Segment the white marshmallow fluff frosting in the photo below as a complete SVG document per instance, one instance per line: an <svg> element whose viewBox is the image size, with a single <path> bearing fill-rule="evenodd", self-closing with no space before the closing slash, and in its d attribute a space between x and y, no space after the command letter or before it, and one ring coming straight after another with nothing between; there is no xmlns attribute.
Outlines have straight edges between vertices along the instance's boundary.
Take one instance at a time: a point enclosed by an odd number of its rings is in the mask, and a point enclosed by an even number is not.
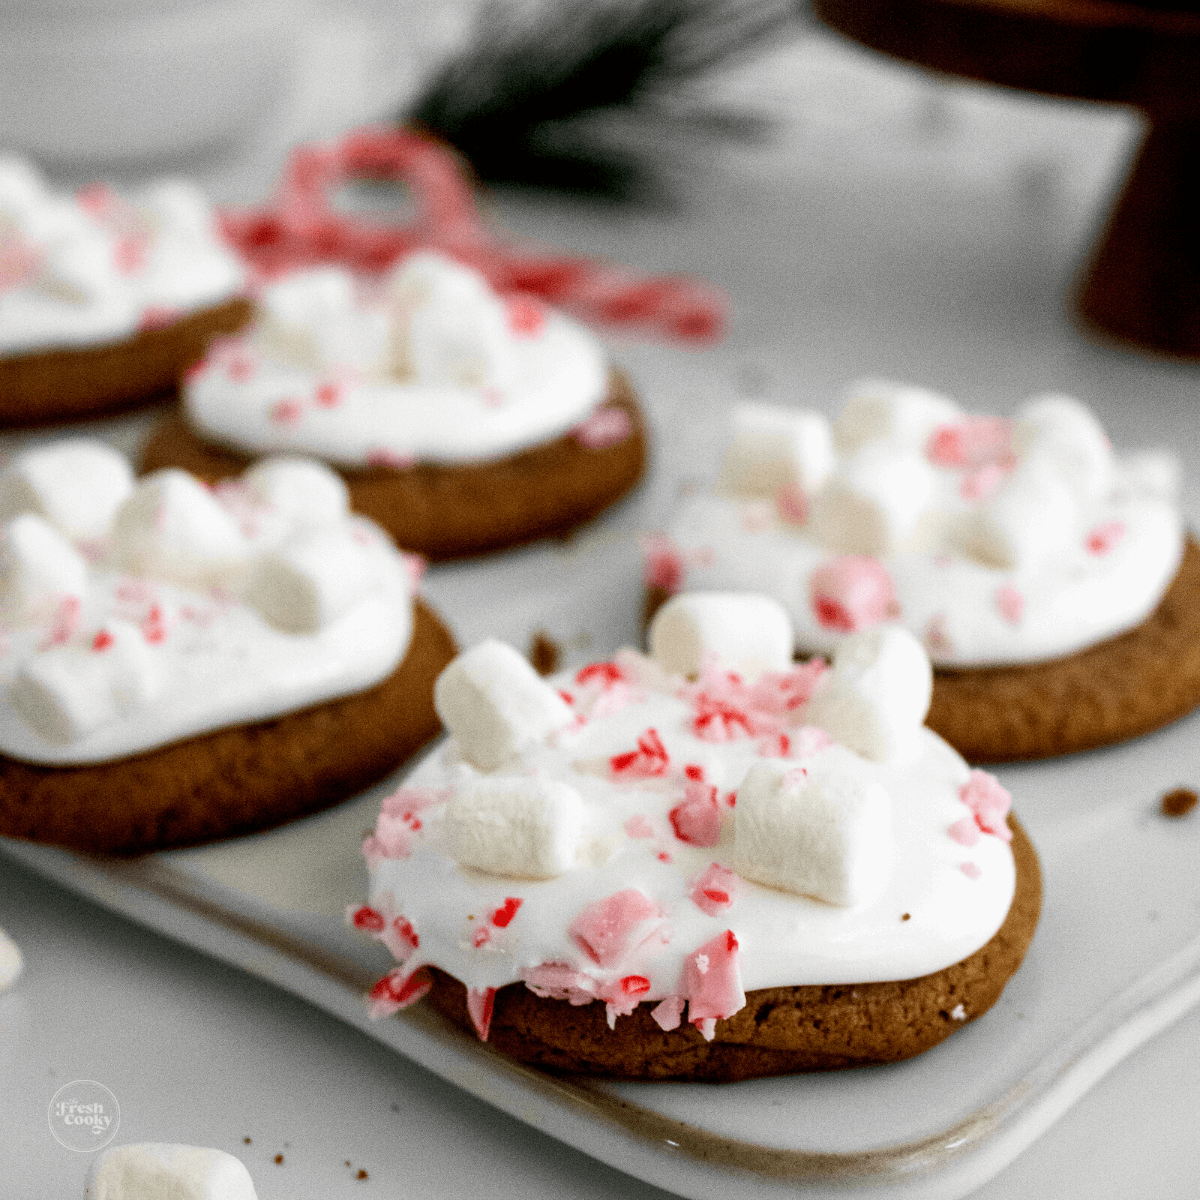
<svg viewBox="0 0 1200 1200"><path fill-rule="evenodd" d="M374 523L348 512L345 485L331 469L310 460L280 457L262 460L240 477L211 488L179 469L160 470L135 481L125 458L103 443L79 439L48 444L17 455L0 475L0 754L30 763L74 765L112 761L210 730L262 720L369 687L388 676L405 655L412 631L412 593L419 570Z"/></svg>
<svg viewBox="0 0 1200 1200"><path fill-rule="evenodd" d="M628 650L574 673L543 680L510 646L487 640L453 660L436 682L435 705L450 735L383 804L375 829L363 846L370 873L369 902L347 912L354 926L385 943L399 964L374 987L369 1003L378 1016L405 1006L428 990L421 966L435 965L464 983L476 1030L486 1038L495 988L521 981L538 995L576 1003L604 1001L610 1025L644 1002L664 1030L689 1020L705 1036L744 1005L747 990L774 986L884 981L918 977L959 962L984 945L1004 922L1016 888L1006 793L993 777L975 770L923 724L931 693L931 666L918 641L897 625L882 626L844 640L832 663L793 664L789 620L778 602L744 593L679 596L658 612L651 633L651 656Z"/></svg>
<svg viewBox="0 0 1200 1200"><path fill-rule="evenodd" d="M209 201L191 184L179 179L163 179L126 196L99 182L70 195L50 188L28 162L0 155L0 356L15 356L65 348L81 348L126 340L141 330L169 325L191 312L227 301L246 289L244 267L218 234Z"/></svg>
<svg viewBox="0 0 1200 1200"><path fill-rule="evenodd" d="M407 466L419 461L450 464L498 458L555 438L586 421L607 394L607 366L601 346L587 330L531 297L497 295L480 273L431 251L405 257L382 278L361 278L333 265L294 273L261 289L257 324L241 338L219 340L185 382L184 397L189 422L203 437L250 454L289 451L315 455L344 467Z"/></svg>
<svg viewBox="0 0 1200 1200"><path fill-rule="evenodd" d="M772 595L786 608L794 624L797 650L828 654L846 634L896 620L920 639L935 664L950 666L1017 664L1063 657L1137 626L1153 612L1178 570L1185 538L1177 497L1178 465L1172 454L1152 451L1118 456L1091 410L1070 396L1044 395L1025 402L1009 417L972 415L947 398L917 387L868 380L853 387L842 411L833 423L817 412L749 404L733 410L731 440L714 491L685 500L661 537L647 539L647 583L667 591L745 589Z"/></svg>

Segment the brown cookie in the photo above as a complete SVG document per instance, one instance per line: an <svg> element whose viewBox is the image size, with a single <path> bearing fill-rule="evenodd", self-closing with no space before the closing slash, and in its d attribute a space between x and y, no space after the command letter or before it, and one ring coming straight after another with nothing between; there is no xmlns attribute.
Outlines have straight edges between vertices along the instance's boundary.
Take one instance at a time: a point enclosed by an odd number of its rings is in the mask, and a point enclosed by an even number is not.
<svg viewBox="0 0 1200 1200"><path fill-rule="evenodd" d="M972 763L991 763L1046 758L1118 743L1151 731L1186 715L1200 705L1200 544L1189 536L1178 573L1156 610L1136 628L1069 656L1045 662L988 668L935 669L932 703L925 723ZM660 588L646 588L645 624L671 595Z"/></svg>
<svg viewBox="0 0 1200 1200"><path fill-rule="evenodd" d="M495 994L489 1041L499 1051L548 1071L637 1079L722 1082L807 1071L821 1071L903 1060L929 1049L992 1007L1025 955L1039 918L1042 890L1040 867L1034 847L1017 821L1009 817L1017 876L1015 896L1004 923L988 943L963 961L930 975L906 981L766 988L748 993L746 1007L727 1020L718 1021L712 1043L690 1025L663 1032L650 1016L651 1005L644 1003L609 1029L603 1001L575 1007L566 1001L540 999L523 984L509 984ZM434 968L434 983L425 1000L466 1030L473 1031L463 984ZM897 933L900 937L902 914L897 914Z"/></svg>
<svg viewBox="0 0 1200 1200"><path fill-rule="evenodd" d="M348 484L352 508L385 527L401 547L437 561L517 546L541 537L562 535L601 512L632 488L642 475L647 454L648 430L632 387L623 373L611 371L607 403L627 413L632 431L620 443L595 449L587 448L571 433L504 458L467 464L421 464L408 468L339 469ZM202 440L177 414L156 427L143 453L140 470L146 472L165 467L181 467L209 482L242 473L253 458Z"/></svg>
<svg viewBox="0 0 1200 1200"><path fill-rule="evenodd" d="M1043 758L1112 744L1144 734L1183 716L1200 705L1200 544L1189 536L1178 573L1156 610L1135 629L1074 654L1050 662L1002 667L935 671L932 705L925 723L948 741L970 762L995 762Z"/></svg>
<svg viewBox="0 0 1200 1200"><path fill-rule="evenodd" d="M100 853L126 855L205 842L266 829L332 805L379 781L441 730L432 702L434 679L457 653L452 637L432 610L416 599L413 635L405 659L387 679L366 691L258 723L218 730L117 762L77 767L36 766L0 756L0 834Z"/></svg>
<svg viewBox="0 0 1200 1200"><path fill-rule="evenodd" d="M87 347L58 349L0 358L0 426L28 426L111 414L174 397L179 380L188 368L201 359L213 337L236 333L249 321L252 311L251 301L239 297L193 312L168 326L144 330L120 342Z"/></svg>

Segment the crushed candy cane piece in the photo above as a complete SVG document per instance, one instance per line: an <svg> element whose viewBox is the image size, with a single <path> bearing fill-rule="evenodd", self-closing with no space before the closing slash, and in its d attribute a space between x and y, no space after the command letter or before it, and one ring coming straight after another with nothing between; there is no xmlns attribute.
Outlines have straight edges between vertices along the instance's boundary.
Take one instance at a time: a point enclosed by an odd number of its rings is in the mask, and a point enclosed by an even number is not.
<svg viewBox="0 0 1200 1200"><path fill-rule="evenodd" d="M661 933L665 917L657 904L637 888L627 888L584 907L568 927L568 933L577 946L601 968L615 967L630 953Z"/></svg>
<svg viewBox="0 0 1200 1200"><path fill-rule="evenodd" d="M843 555L828 561L814 571L810 579L810 594L813 611L819 624L840 633L853 633L897 616L899 611L891 575L876 558L858 555Z"/></svg>
<svg viewBox="0 0 1200 1200"><path fill-rule="evenodd" d="M494 1008L495 988L469 988L467 992L467 1008L473 1024L481 1041L487 1042Z"/></svg>
<svg viewBox="0 0 1200 1200"><path fill-rule="evenodd" d="M735 872L715 862L693 881L690 898L703 911L711 916L716 916L731 906L743 887L741 877Z"/></svg>

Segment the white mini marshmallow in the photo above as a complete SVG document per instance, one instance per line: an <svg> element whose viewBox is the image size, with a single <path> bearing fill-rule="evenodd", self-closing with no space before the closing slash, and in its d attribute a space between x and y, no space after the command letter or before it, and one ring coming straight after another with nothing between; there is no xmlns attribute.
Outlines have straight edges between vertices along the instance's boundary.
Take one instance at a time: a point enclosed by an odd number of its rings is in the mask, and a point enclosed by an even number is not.
<svg viewBox="0 0 1200 1200"><path fill-rule="evenodd" d="M1014 442L1024 458L1045 458L1084 504L1105 497L1114 483L1114 458L1110 443L1100 423L1088 407L1076 399L1064 395L1050 394L1027 401L1017 411L1014 418Z"/></svg>
<svg viewBox="0 0 1200 1200"><path fill-rule="evenodd" d="M1134 494L1174 501L1178 498L1182 472L1179 456L1165 450L1148 450L1129 455L1119 461L1117 468L1119 481Z"/></svg>
<svg viewBox="0 0 1200 1200"><path fill-rule="evenodd" d="M0 928L0 992L9 989L20 975L23 968L23 960L19 947L4 930Z"/></svg>
<svg viewBox="0 0 1200 1200"><path fill-rule="evenodd" d="M103 630L110 642L104 650L62 645L34 655L22 665L9 689L8 700L19 717L47 742L61 745L76 741L119 716L152 701L161 691L162 679L149 646L138 627L114 619Z"/></svg>
<svg viewBox="0 0 1200 1200"><path fill-rule="evenodd" d="M246 559L250 550L236 520L198 479L184 471L168 467L145 476L117 512L111 525L117 562L132 572L192 585L211 585L225 581Z"/></svg>
<svg viewBox="0 0 1200 1200"><path fill-rule="evenodd" d="M952 400L928 389L886 381L872 379L860 381L851 387L846 403L833 425L833 435L839 454L847 458L872 441L886 441L896 448L923 454L930 436L939 425L958 422L963 416L961 408Z"/></svg>
<svg viewBox="0 0 1200 1200"><path fill-rule="evenodd" d="M876 556L886 556L897 552L919 533L921 522L935 497L936 475L926 459L914 453L897 453L886 445L869 445L834 472L814 500L809 524L818 542L837 553Z"/></svg>
<svg viewBox="0 0 1200 1200"><path fill-rule="evenodd" d="M410 256L398 266L389 283L389 293L395 304L399 325L394 334L391 358L393 373L421 384L475 387L486 385L503 386L511 381L517 367L506 308L481 274L433 252L422 252Z"/></svg>
<svg viewBox="0 0 1200 1200"><path fill-rule="evenodd" d="M327 340L331 337L336 341L338 332L344 326L346 314L354 310L354 282L350 274L341 268L331 266L296 272L263 289L258 299L260 318L255 334L256 341L268 355L301 370L320 373L327 358Z"/></svg>
<svg viewBox="0 0 1200 1200"><path fill-rule="evenodd" d="M1053 556L1060 554L1079 535L1082 518L1077 496L1051 464L1038 457L1022 463L990 501L968 519L963 529L963 551L985 565L1007 570L1033 571Z"/></svg>
<svg viewBox="0 0 1200 1200"><path fill-rule="evenodd" d="M772 499L784 487L793 486L810 496L818 490L834 467L835 459L830 423L822 413L809 410L796 410L760 404L741 404L734 409L731 420L732 438L722 464L718 490L728 495Z"/></svg>
<svg viewBox="0 0 1200 1200"><path fill-rule="evenodd" d="M256 1192L249 1171L239 1159L219 1149L158 1143L143 1143L110 1148L92 1163L84 1188L84 1200L256 1200Z"/></svg>
<svg viewBox="0 0 1200 1200"><path fill-rule="evenodd" d="M275 628L290 634L316 634L361 601L376 583L376 560L367 547L354 539L348 527L312 531L256 558L241 590L242 599Z"/></svg>
<svg viewBox="0 0 1200 1200"><path fill-rule="evenodd" d="M103 443L87 439L71 439L27 451L17 456L0 476L0 520L24 512L33 512L45 518L72 539L96 538L105 534L117 509L133 490L133 475L127 460L114 449Z"/></svg>
<svg viewBox="0 0 1200 1200"><path fill-rule="evenodd" d="M543 680L514 648L490 638L458 656L442 671L435 684L435 709L448 730L457 739L463 759L484 771L494 770L527 745L536 743L572 722L574 714L556 690Z"/></svg>
<svg viewBox="0 0 1200 1200"><path fill-rule="evenodd" d="M501 876L546 880L562 874L573 866L583 822L583 806L578 791L561 781L519 776L481 778L457 792L444 811L442 828L452 857L462 866Z"/></svg>
<svg viewBox="0 0 1200 1200"><path fill-rule="evenodd" d="M342 478L323 464L312 459L277 456L261 460L244 473L242 480L260 502L303 527L314 529L334 525L342 521L349 510L348 488Z"/></svg>
<svg viewBox="0 0 1200 1200"><path fill-rule="evenodd" d="M651 658L668 673L696 676L707 656L713 656L720 664L750 680L765 671L787 671L792 665L794 641L792 622L785 608L772 597L751 593L696 593L677 594L658 609L647 633Z"/></svg>
<svg viewBox="0 0 1200 1200"><path fill-rule="evenodd" d="M780 762L763 762L751 768L738 788L734 817L734 871L748 880L843 907L861 904L879 894L891 875L893 854L891 797L879 783L863 779L851 769L838 769L836 752L828 752L809 766L807 774Z"/></svg>
<svg viewBox="0 0 1200 1200"><path fill-rule="evenodd" d="M176 235L182 235L198 242L207 243L216 239L212 205L205 193L189 181L179 178L167 178L155 182L136 197L136 203L150 225L157 231L167 230Z"/></svg>
<svg viewBox="0 0 1200 1200"><path fill-rule="evenodd" d="M56 599L70 595L81 597L86 589L88 569L87 563L75 548L55 527L38 515L26 512L7 522L0 533L0 611L14 620L42 617Z"/></svg>
<svg viewBox="0 0 1200 1200"><path fill-rule="evenodd" d="M883 762L910 752L929 709L932 692L932 671L928 655L915 636L898 625L879 626L846 638L835 650L832 671L826 673L804 712L805 723L824 729L837 742L870 761Z"/></svg>
<svg viewBox="0 0 1200 1200"><path fill-rule="evenodd" d="M29 215L34 214L47 199L44 182L36 168L25 160L12 156L0 155L0 226L7 221L20 222Z"/></svg>

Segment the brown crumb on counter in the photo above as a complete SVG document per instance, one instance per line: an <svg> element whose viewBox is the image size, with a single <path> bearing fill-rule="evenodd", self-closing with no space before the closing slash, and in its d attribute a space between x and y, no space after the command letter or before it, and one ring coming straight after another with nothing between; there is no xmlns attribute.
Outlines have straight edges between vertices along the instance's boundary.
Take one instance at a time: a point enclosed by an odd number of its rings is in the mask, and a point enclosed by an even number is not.
<svg viewBox="0 0 1200 1200"><path fill-rule="evenodd" d="M284 1157L282 1153L278 1153L274 1158L274 1162L278 1165L282 1165L284 1162Z"/></svg>
<svg viewBox="0 0 1200 1200"><path fill-rule="evenodd" d="M1194 808L1200 798L1195 790L1184 788L1177 788L1165 793L1161 799L1161 810L1164 815L1175 818L1184 816Z"/></svg>
<svg viewBox="0 0 1200 1200"><path fill-rule="evenodd" d="M250 1145L252 1141L250 1136L245 1136L243 1139L244 1144Z"/></svg>
<svg viewBox="0 0 1200 1200"><path fill-rule="evenodd" d="M906 912L901 917L901 921L907 921L911 919L911 914Z"/></svg>
<svg viewBox="0 0 1200 1200"><path fill-rule="evenodd" d="M365 1169L360 1168L357 1173L356 1178L359 1180L366 1180L369 1178L368 1173Z"/></svg>
<svg viewBox="0 0 1200 1200"><path fill-rule="evenodd" d="M553 674L559 669L562 655L561 647L543 630L538 629L532 635L528 656L531 663L539 675L546 676Z"/></svg>

